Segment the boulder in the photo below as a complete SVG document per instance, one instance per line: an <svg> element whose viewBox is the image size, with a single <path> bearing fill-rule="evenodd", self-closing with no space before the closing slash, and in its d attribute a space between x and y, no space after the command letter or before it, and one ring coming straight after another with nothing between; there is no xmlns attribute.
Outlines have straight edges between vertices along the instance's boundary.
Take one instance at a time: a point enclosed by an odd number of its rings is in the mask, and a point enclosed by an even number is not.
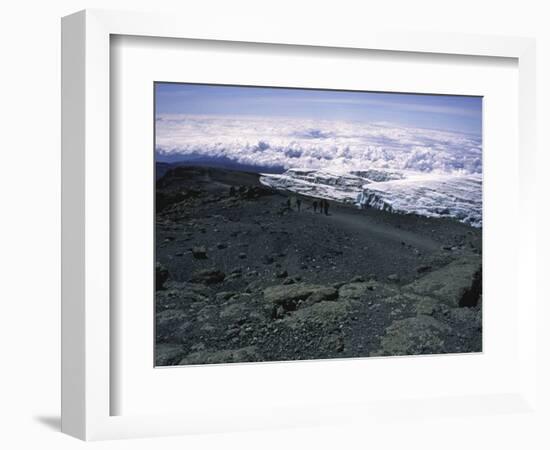
<svg viewBox="0 0 550 450"><path fill-rule="evenodd" d="M327 301L318 303L306 308L299 309L291 314L284 317L284 323L292 329L300 329L306 324L310 325L320 330L323 330L323 333L328 332L333 329L337 329L349 316L349 304L346 302Z"/></svg>
<svg viewBox="0 0 550 450"><path fill-rule="evenodd" d="M325 301L334 301L338 299L338 290L332 287L321 287L316 290L307 298L306 303L307 305L311 305L317 303Z"/></svg>
<svg viewBox="0 0 550 450"><path fill-rule="evenodd" d="M398 287L391 284L382 283L375 281L367 281L369 282L348 283L342 284L339 288L339 298L343 300L355 302L360 301L364 301L368 299L389 297L396 294L399 290Z"/></svg>
<svg viewBox="0 0 550 450"><path fill-rule="evenodd" d="M251 293L256 292L261 290L264 284L264 283L260 278L249 283L244 289L244 293L250 294Z"/></svg>
<svg viewBox="0 0 550 450"><path fill-rule="evenodd" d="M481 257L478 255L469 255L461 258L452 262L440 269L427 273L426 275L403 287L403 291L412 293L423 296L435 297L451 307L466 306L475 306L478 298L481 294Z"/></svg>
<svg viewBox="0 0 550 450"><path fill-rule="evenodd" d="M194 283L201 283L207 285L219 283L223 282L225 278L225 274L219 270L215 269L204 269L193 272L191 280Z"/></svg>
<svg viewBox="0 0 550 450"><path fill-rule="evenodd" d="M308 300L311 296L314 303L325 301L335 300L338 295L338 291L331 287L301 283L296 283L288 285L281 285L269 287L264 290L264 299L276 305L282 306L285 310L290 311L296 310L299 303Z"/></svg>
<svg viewBox="0 0 550 450"><path fill-rule="evenodd" d="M433 297L423 296L416 296L412 294L404 294L405 297L411 298L414 302L414 310L417 314L422 315L433 315L437 312L448 307L445 303L443 303L438 299Z"/></svg>
<svg viewBox="0 0 550 450"><path fill-rule="evenodd" d="M186 283L174 283L170 282L165 284L165 289L156 292L155 296L157 312L168 309L181 309L193 303L200 303L208 300L212 292L211 292L210 288L202 284Z"/></svg>
<svg viewBox="0 0 550 450"><path fill-rule="evenodd" d="M363 282L353 282L342 285L339 289L339 296L346 299L355 299L361 297L368 289L374 285L373 283Z"/></svg>
<svg viewBox="0 0 550 450"><path fill-rule="evenodd" d="M169 273L167 269L159 262L156 262L155 267L155 290L159 290L163 289L164 285L168 279L169 277Z"/></svg>
<svg viewBox="0 0 550 450"><path fill-rule="evenodd" d="M379 303L383 303L390 306L391 310L401 309L412 312L419 315L433 315L438 312L449 308L437 298L419 295L409 292L403 292L401 291L389 296L383 296L376 301Z"/></svg>
<svg viewBox="0 0 550 450"><path fill-rule="evenodd" d="M196 246L198 247L193 247L192 250L193 257L197 259L207 259L207 255L206 248L203 246Z"/></svg>
<svg viewBox="0 0 550 450"><path fill-rule="evenodd" d="M441 322L430 316L424 315L419 315L415 317L394 321L386 330L384 335L381 340L381 346L379 350L371 352L371 356L391 356L406 355L446 353L445 342L452 335L453 331L449 326Z"/></svg>
<svg viewBox="0 0 550 450"><path fill-rule="evenodd" d="M433 268L429 265L421 265L416 268L416 272L420 274L428 272Z"/></svg>

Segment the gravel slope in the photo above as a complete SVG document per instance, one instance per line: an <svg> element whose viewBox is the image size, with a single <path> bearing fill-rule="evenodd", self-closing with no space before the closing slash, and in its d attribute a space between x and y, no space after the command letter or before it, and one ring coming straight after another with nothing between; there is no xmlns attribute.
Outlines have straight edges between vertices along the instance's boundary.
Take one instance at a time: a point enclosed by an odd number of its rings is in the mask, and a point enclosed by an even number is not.
<svg viewBox="0 0 550 450"><path fill-rule="evenodd" d="M156 315L157 364L162 365L284 360L481 351L481 231L451 220L392 214L372 209L362 210L331 202L328 215L313 212L312 199L303 196L299 212L293 195L289 209L287 193L274 191L260 185L257 174L198 167L178 167L166 172L157 182L156 247L157 270Z"/></svg>

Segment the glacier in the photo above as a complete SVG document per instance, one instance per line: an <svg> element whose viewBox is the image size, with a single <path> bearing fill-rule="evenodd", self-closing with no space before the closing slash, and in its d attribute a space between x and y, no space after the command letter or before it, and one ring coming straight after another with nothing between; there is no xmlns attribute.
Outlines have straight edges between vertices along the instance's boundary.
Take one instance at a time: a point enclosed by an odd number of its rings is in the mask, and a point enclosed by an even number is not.
<svg viewBox="0 0 550 450"><path fill-rule="evenodd" d="M396 213L415 214L431 217L443 217L452 218L474 227L482 227L482 174L455 174L387 171L375 170L353 171L356 173L337 173L325 170L291 169L282 174L263 174L260 178L261 183L270 187L313 197L317 197L356 205L360 208L375 208Z"/></svg>

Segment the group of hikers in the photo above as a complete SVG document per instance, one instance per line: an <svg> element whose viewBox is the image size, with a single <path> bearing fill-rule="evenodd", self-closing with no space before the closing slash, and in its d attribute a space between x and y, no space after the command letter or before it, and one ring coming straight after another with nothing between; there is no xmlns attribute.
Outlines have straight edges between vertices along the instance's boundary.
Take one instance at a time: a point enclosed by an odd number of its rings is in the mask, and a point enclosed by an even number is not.
<svg viewBox="0 0 550 450"><path fill-rule="evenodd" d="M322 214L328 215L329 207L330 206L328 200L324 199L319 200L315 199L312 203L312 208L314 213L317 213L317 209ZM288 209L292 210L293 202L296 206L296 210L301 212L302 199L298 197L288 197L287 201L287 205Z"/></svg>

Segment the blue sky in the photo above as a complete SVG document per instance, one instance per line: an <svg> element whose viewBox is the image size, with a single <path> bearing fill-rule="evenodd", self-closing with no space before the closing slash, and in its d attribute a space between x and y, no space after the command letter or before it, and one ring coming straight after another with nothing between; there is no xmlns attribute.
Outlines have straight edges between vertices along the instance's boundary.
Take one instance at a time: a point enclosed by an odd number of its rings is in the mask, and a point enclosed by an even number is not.
<svg viewBox="0 0 550 450"><path fill-rule="evenodd" d="M356 92L295 89L243 87L170 83L156 83L156 114L187 114L213 116L293 117L306 119L333 120L349 120L369 122L384 122L401 126L461 132L481 136L482 116L482 97Z"/></svg>

